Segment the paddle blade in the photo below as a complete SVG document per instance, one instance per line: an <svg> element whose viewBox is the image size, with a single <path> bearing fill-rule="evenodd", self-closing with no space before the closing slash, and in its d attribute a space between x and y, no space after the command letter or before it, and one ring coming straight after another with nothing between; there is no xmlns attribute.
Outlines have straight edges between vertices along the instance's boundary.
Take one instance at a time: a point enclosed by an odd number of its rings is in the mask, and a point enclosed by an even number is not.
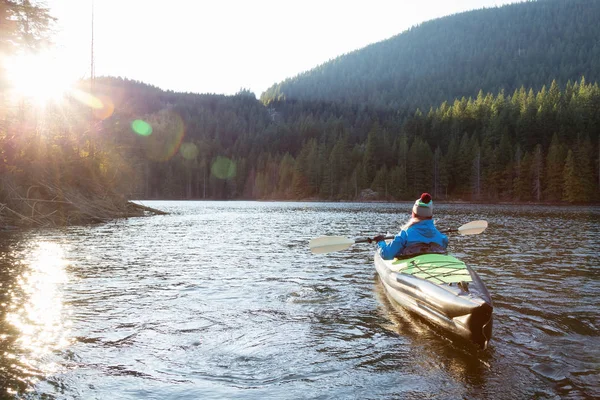
<svg viewBox="0 0 600 400"><path fill-rule="evenodd" d="M314 238L309 241L309 248L313 254L320 254L344 250L350 247L355 241L351 239L345 237L337 236L323 236L325 237Z"/></svg>
<svg viewBox="0 0 600 400"><path fill-rule="evenodd" d="M484 220L477 220L479 221L475 221L465 224L458 228L458 232L462 235L472 235L481 233L487 228L488 224L488 222Z"/></svg>

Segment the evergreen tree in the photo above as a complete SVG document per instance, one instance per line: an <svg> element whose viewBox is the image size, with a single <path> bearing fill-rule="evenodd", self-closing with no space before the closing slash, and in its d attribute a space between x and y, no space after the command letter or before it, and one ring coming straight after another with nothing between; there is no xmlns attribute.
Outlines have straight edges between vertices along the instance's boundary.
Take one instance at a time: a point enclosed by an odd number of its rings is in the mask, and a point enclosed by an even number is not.
<svg viewBox="0 0 600 400"><path fill-rule="evenodd" d="M281 160L279 167L279 179L277 191L280 195L282 199L293 199L292 185L294 176L295 161L292 156L287 152Z"/></svg>
<svg viewBox="0 0 600 400"><path fill-rule="evenodd" d="M409 185L408 189L409 193L430 192L433 185L433 154L429 145L419 138L415 138L411 146L408 159L409 159L408 165L409 169L407 174L409 178Z"/></svg>
<svg viewBox="0 0 600 400"><path fill-rule="evenodd" d="M538 202L542 200L543 176L543 155L541 145L537 145L534 150L531 167L532 189L534 195L534 199Z"/></svg>
<svg viewBox="0 0 600 400"><path fill-rule="evenodd" d="M575 158L573 151L569 148L563 173L564 183L563 200L572 203L579 202L583 196L584 192L578 173Z"/></svg>
<svg viewBox="0 0 600 400"><path fill-rule="evenodd" d="M532 159L529 151L522 156L519 163L516 164L516 169L514 185L514 196L515 200L520 201L529 201L533 199L532 195L531 186L532 178L531 174L532 168Z"/></svg>
<svg viewBox="0 0 600 400"><path fill-rule="evenodd" d="M396 165L391 170L388 177L389 183L388 187L389 193L394 199L403 199L407 197L406 176L406 170L402 167Z"/></svg>
<svg viewBox="0 0 600 400"><path fill-rule="evenodd" d="M455 165L455 169L454 173L457 178L457 185L456 190L460 193L466 194L467 193L471 193L471 189L473 168L473 151L471 142L468 134L464 133L460 141L458 152L458 158Z"/></svg>
<svg viewBox="0 0 600 400"><path fill-rule="evenodd" d="M442 181L441 176L442 160L443 156L440 147L437 147L434 153L433 179L433 195L435 199L441 197L442 189Z"/></svg>
<svg viewBox="0 0 600 400"><path fill-rule="evenodd" d="M577 141L574 153L575 157L575 162L577 169L582 192L577 202L589 202L593 200L596 194L597 190L595 187L594 171L593 164L593 147L588 136L581 138Z"/></svg>
<svg viewBox="0 0 600 400"><path fill-rule="evenodd" d="M481 171L482 173L481 164L481 151L476 141L473 147L473 154L472 160L473 158L472 175L472 189L473 197L478 201L481 197Z"/></svg>
<svg viewBox="0 0 600 400"><path fill-rule="evenodd" d="M367 177L365 173L365 169L364 164L361 163L357 164L353 172L351 179L354 189L354 198L358 198L362 190L368 187L367 183Z"/></svg>
<svg viewBox="0 0 600 400"><path fill-rule="evenodd" d="M496 173L499 190L499 194L501 198L508 199L512 198L513 176L512 177L513 169L513 160L511 155L512 149L508 133L504 133L501 138L500 143L496 151L496 159L499 165Z"/></svg>
<svg viewBox="0 0 600 400"><path fill-rule="evenodd" d="M50 42L50 29L55 19L50 15L49 9L38 4L35 4L28 0L2 0L0 3L0 54L6 55L11 54L23 49L29 49L35 51L39 50L43 46L47 46Z"/></svg>
<svg viewBox="0 0 600 400"><path fill-rule="evenodd" d="M544 192L544 199L551 201L559 201L562 197L562 190L564 178L563 176L565 160L565 151L559 140L557 133L554 133L548 152L546 159L546 186Z"/></svg>
<svg viewBox="0 0 600 400"><path fill-rule="evenodd" d="M452 193L458 192L457 188L459 187L461 179L460 173L458 172L459 154L459 147L456 136L452 136L449 143L448 149L446 155L446 165L448 170L453 172L449 173L448 186L448 191Z"/></svg>
<svg viewBox="0 0 600 400"><path fill-rule="evenodd" d="M388 179L389 179L387 167L385 165L378 170L372 183L371 187L374 191L378 193L378 197L382 199L388 198Z"/></svg>
<svg viewBox="0 0 600 400"><path fill-rule="evenodd" d="M348 148L346 136L343 136L336 142L329 156L328 169L330 171L332 183L329 198L335 198L340 192L340 185L343 180L349 173L348 169L347 156Z"/></svg>
<svg viewBox="0 0 600 400"><path fill-rule="evenodd" d="M313 162L316 155L316 141L313 139L304 144L296 162L296 166L292 182L292 188L295 198L303 199L312 195L314 191L314 187L313 186L315 177L313 176L314 172L314 168L311 168L311 162Z"/></svg>
<svg viewBox="0 0 600 400"><path fill-rule="evenodd" d="M408 185L407 170L408 154L409 150L407 136L405 132L402 132L399 137L398 142L398 160L397 164L399 168L396 172L400 173L398 182L399 192L400 193L404 194L407 189ZM399 198L403 198L401 194Z"/></svg>
<svg viewBox="0 0 600 400"><path fill-rule="evenodd" d="M378 142L378 130L376 126L368 134L364 156L363 165L364 165L366 178L369 183L373 180L377 171L378 165L377 161L379 156L380 156Z"/></svg>

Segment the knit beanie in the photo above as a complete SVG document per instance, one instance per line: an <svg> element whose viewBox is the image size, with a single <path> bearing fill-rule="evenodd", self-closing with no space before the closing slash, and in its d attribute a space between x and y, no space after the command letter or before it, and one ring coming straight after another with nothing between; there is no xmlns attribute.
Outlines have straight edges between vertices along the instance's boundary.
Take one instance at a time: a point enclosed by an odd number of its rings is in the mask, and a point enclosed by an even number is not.
<svg viewBox="0 0 600 400"><path fill-rule="evenodd" d="M416 200L412 210L414 216L421 218L431 218L433 213L433 204L431 195L428 193L423 193L420 198Z"/></svg>

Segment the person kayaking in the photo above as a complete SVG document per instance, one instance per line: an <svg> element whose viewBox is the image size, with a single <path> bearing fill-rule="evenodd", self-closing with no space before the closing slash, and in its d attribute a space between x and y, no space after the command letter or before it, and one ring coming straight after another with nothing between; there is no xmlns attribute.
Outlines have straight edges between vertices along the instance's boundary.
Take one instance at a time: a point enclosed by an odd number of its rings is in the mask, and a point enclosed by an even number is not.
<svg viewBox="0 0 600 400"><path fill-rule="evenodd" d="M432 219L433 211L433 204L431 195L428 193L423 193L420 198L416 200L412 210L412 215L410 220L403 226L401 230L394 238L392 242L386 244L384 235L379 235L368 241L377 243L381 257L385 260L390 260L396 257L406 256L427 253L445 253L448 243L448 237L437 230Z"/></svg>

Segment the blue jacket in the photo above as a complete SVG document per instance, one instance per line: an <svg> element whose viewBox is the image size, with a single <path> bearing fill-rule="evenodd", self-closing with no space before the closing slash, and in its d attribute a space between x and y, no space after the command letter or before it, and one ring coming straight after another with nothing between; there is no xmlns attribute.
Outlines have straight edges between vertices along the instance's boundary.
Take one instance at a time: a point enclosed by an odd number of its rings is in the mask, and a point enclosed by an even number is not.
<svg viewBox="0 0 600 400"><path fill-rule="evenodd" d="M393 241L388 244L384 241L377 242L378 244L381 257L386 260L390 260L401 253L407 246L418 243L435 243L445 248L448 246L448 240L447 236L439 232L435 226L432 220L423 220L412 225L407 229L400 232L396 235Z"/></svg>

